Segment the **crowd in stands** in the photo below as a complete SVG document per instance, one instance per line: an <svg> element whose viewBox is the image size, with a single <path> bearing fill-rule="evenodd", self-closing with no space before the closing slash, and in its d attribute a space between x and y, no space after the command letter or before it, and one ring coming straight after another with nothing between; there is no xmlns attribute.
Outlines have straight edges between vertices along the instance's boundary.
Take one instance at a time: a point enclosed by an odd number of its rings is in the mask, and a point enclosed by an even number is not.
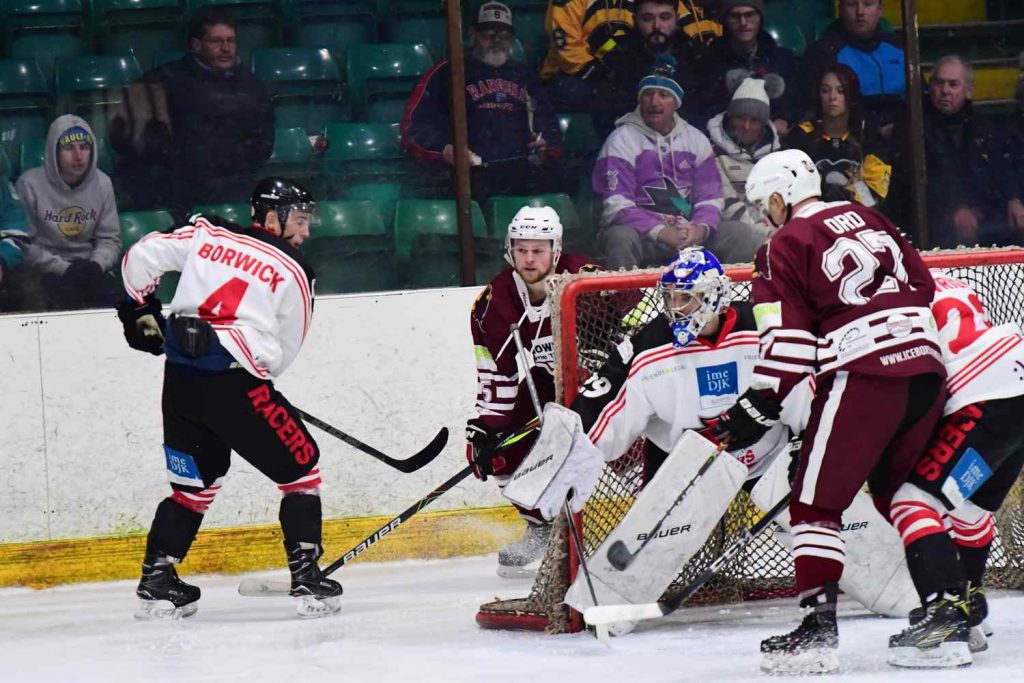
<svg viewBox="0 0 1024 683"><path fill-rule="evenodd" d="M912 176L906 142L915 134L907 125L905 58L900 37L882 24L882 0L839 0L838 16L800 56L772 37L766 0L551 0L544 20L549 42L543 60L525 59L513 9L499 2L472 3L465 55L465 98L472 197L494 223L500 198L563 193L573 196L586 240L571 246L613 269L664 265L682 246L707 245L724 262L747 262L767 237L767 228L742 196L746 177L756 160L777 149L799 148L820 167L823 197L877 207L909 231ZM454 168L449 61L445 58L408 72L396 107L377 109L365 88L353 95L353 122L333 120L284 130L284 89L257 76L230 11L220 4L200 8L190 19L184 52L135 77L99 119L66 114L52 120L37 168L8 169L0 185L0 312L110 306L119 296L119 260L124 248L119 211L166 210L168 229L200 207L241 202L270 167L282 168L279 150L297 140L300 159L324 161L311 185L326 199L371 199L385 232L406 213L395 205L397 196L439 200L453 197ZM997 127L973 106L974 72L969 61L950 53L931 67L924 101L928 223L932 246L1024 244L1024 86L1018 88L1011 124ZM356 181L354 147L392 145L404 164ZM584 118L593 127L590 147L572 140ZM477 236L503 234L504 226L487 225L481 215ZM310 112L332 112L335 101L311 105ZM389 180L416 175L414 190ZM390 258L400 258L410 247L396 244ZM103 163L112 151L117 165ZM448 282L458 284L457 267Z"/></svg>

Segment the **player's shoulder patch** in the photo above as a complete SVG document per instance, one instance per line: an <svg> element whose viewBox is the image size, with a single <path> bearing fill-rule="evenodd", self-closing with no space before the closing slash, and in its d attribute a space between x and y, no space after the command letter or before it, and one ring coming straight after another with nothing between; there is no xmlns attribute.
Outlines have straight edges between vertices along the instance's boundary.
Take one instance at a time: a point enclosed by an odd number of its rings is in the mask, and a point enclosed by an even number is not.
<svg viewBox="0 0 1024 683"><path fill-rule="evenodd" d="M485 309L491 299L492 291L492 286L489 284L483 288L474 301L472 308L475 313L482 304Z"/></svg>

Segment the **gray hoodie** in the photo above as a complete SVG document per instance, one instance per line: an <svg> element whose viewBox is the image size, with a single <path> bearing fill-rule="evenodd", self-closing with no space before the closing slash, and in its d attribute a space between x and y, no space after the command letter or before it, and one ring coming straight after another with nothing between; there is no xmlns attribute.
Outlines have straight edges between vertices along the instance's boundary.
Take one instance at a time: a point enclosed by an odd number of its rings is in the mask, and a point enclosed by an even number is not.
<svg viewBox="0 0 1024 683"><path fill-rule="evenodd" d="M109 271L118 263L121 249L120 224L110 177L97 168L97 154L95 137L89 124L81 118L73 115L62 115L51 124L48 132L44 166L30 169L22 173L15 186L24 207L32 242L27 255L27 263L44 273L62 275L72 260L87 259L94 261L105 271ZM75 126L85 129L93 139L94 148L89 169L81 182L74 189L61 179L58 169L57 142L63 133Z"/></svg>

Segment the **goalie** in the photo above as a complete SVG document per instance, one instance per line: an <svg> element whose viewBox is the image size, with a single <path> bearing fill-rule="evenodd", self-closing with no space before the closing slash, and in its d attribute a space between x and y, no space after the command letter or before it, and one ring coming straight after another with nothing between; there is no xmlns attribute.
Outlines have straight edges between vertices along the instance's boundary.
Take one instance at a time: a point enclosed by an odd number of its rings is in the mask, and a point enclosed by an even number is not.
<svg viewBox="0 0 1024 683"><path fill-rule="evenodd" d="M786 451L791 431L801 432L810 400L809 380L786 399L780 421L751 446L717 458L716 446L707 439L715 419L745 391L751 380L759 343L751 306L744 302L731 303L731 284L714 255L702 248L687 248L664 271L658 285L665 313L645 325L632 337L623 341L603 368L587 380L570 410L552 403L545 407L543 433L503 492L517 504L538 509L548 520L557 515L568 494L573 511L579 511L592 493L605 462L617 459L641 435L670 455L638 497L624 519L587 561L598 604L655 601L701 547L745 482L772 470L752 492L756 502L766 510L788 493L787 454L772 466L777 456ZM905 615L913 605L904 598L913 592L903 564L899 538L866 499L849 528L860 530L866 557L886 546L891 561L864 563L865 572L852 572L854 585L843 587L874 611ZM618 539L633 549L644 547L622 572L609 565L606 549ZM567 591L566 602L581 611L595 602L583 576ZM710 456L715 458L680 504L669 507ZM647 541L646 532L670 510L656 537ZM633 627L622 623L611 632L621 634Z"/></svg>

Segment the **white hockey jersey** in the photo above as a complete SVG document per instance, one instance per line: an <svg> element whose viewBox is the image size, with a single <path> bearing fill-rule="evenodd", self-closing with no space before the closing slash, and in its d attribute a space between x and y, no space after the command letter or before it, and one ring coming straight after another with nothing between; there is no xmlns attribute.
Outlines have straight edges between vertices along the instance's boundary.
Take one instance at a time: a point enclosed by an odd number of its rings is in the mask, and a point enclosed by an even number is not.
<svg viewBox="0 0 1024 683"><path fill-rule="evenodd" d="M670 452L684 431L705 429L733 404L749 386L759 354L759 338L749 304L737 303L727 310L717 340L698 338L681 349L673 345L669 324L660 318L649 323L633 338L622 343L604 368L586 381L572 407L581 417L589 438L608 460L617 459L639 436L644 436L665 452ZM774 454L789 438L785 426L779 425L745 452L732 454L754 471L764 464L762 460ZM806 379L787 397L781 422L798 434L805 427L810 401L810 380Z"/></svg>
<svg viewBox="0 0 1024 683"><path fill-rule="evenodd" d="M943 412L946 416L967 405L986 400L1008 398L1024 394L1024 336L1018 323L1009 323L993 326L990 317L981 300L968 283L945 275L938 269L931 269L937 290L932 305L933 315L939 328L940 346L947 373L948 398Z"/></svg>
<svg viewBox="0 0 1024 683"><path fill-rule="evenodd" d="M170 309L171 313L202 318L210 322L221 344L241 366L256 377L270 379L278 377L295 360L311 324L313 300L313 276L297 251L283 240L263 230L220 226L197 214L186 226L169 233L149 233L129 249L122 260L122 275L127 293L139 303L159 285L161 275L169 271L180 271L181 275Z"/></svg>

